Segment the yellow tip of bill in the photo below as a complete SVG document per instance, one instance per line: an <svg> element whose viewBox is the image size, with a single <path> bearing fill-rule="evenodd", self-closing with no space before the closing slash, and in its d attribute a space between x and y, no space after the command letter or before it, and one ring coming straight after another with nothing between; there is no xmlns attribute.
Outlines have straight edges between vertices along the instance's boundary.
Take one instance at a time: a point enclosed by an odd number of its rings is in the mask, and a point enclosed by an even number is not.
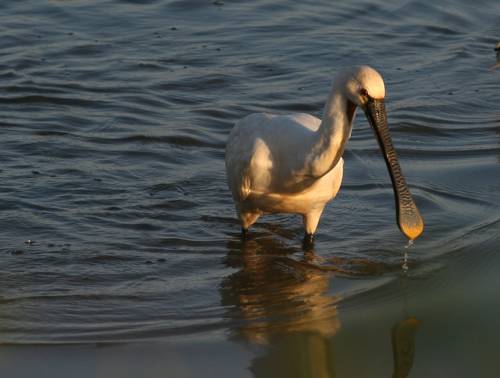
<svg viewBox="0 0 500 378"><path fill-rule="evenodd" d="M424 229L424 224L423 220L417 210L417 212L408 217L409 213L399 221L399 226L401 230L409 240L414 240L419 237L422 233Z"/></svg>

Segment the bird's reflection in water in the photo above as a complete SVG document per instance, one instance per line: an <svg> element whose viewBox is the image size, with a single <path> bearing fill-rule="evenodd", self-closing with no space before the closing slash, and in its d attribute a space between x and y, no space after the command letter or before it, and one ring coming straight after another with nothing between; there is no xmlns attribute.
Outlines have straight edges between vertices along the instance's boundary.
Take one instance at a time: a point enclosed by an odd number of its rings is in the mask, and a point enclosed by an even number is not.
<svg viewBox="0 0 500 378"><path fill-rule="evenodd" d="M256 377L334 377L332 346L329 338L337 332L340 327L335 304L338 298L327 294L330 279L329 273L315 268L311 260L315 259L314 252L310 250L303 253L298 249L279 244L276 238L235 242L229 248L229 253L226 261L227 265L240 269L222 282L221 292L223 304L232 308L231 316L234 320L233 336L254 343L268 345L267 353L256 358L252 363L251 369ZM292 259L293 254L302 256L301 260Z"/></svg>
<svg viewBox="0 0 500 378"><path fill-rule="evenodd" d="M326 294L329 284L329 274L317 269L311 262L315 257L313 250L303 253L298 249L281 245L274 238L237 242L231 246L226 262L230 267L241 268L223 281L221 290L223 305L233 305L236 312L231 316L240 324L235 332L246 340L266 345L273 336L305 331L318 333L325 336L333 336L340 326L335 305L337 298ZM302 254L302 260L295 260L290 256L294 254Z"/></svg>
<svg viewBox="0 0 500 378"><path fill-rule="evenodd" d="M334 353L332 338L340 329L341 324L337 316L336 302L340 299L328 293L331 275L331 271L319 268L315 263L317 257L312 249L301 250L296 247L281 244L277 238L257 238L244 241L235 240L229 243L226 265L239 270L225 278L221 285L222 304L227 307L233 324L231 331L234 338L266 346L265 352L254 359L250 368L255 377L306 377L329 378L335 377ZM394 360L393 377L400 378L407 377L413 363L415 330L418 326L418 320L410 317L395 324L392 330L392 341Z"/></svg>

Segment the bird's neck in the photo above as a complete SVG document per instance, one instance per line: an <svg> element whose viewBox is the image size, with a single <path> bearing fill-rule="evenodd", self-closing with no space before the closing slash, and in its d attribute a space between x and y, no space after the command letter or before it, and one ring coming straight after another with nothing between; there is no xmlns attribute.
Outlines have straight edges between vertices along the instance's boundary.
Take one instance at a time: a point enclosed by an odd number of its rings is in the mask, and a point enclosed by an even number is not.
<svg viewBox="0 0 500 378"><path fill-rule="evenodd" d="M323 176L336 166L343 154L346 143L349 138L351 133L352 123L354 117L356 106L349 101L343 92L334 85L324 109L322 121L318 130L309 156L306 160L308 164L307 170L311 176L319 178Z"/></svg>

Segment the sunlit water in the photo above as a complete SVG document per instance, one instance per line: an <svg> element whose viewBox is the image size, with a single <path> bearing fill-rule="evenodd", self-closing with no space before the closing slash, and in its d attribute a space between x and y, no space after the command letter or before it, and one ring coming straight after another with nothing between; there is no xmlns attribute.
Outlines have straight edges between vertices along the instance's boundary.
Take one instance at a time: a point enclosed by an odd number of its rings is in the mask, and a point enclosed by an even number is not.
<svg viewBox="0 0 500 378"><path fill-rule="evenodd" d="M500 34L500 2L330 1L101 1L9 1L0 3L0 209L0 343L21 345L124 342L207 343L217 350L241 350L238 376L376 377L381 376L497 376L497 339L500 335L499 296L500 259L496 254L500 240L500 70L489 70L496 58L493 49ZM224 145L234 121L253 111L308 112L320 117L333 75L342 67L364 63L378 68L386 79L389 123L403 169L426 224L425 234L410 248L397 228L390 180L372 132L360 112L347 148L343 187L322 217L314 248L303 248L301 218L281 215L260 218L247 241L242 242L224 172ZM219 375L235 376L230 360ZM193 356L192 366L210 366Z"/></svg>

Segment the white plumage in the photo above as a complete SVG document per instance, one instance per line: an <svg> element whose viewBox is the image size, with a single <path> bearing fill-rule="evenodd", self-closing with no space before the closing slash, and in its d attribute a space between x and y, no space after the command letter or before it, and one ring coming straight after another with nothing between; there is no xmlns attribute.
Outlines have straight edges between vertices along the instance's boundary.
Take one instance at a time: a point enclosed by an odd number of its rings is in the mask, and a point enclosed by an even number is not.
<svg viewBox="0 0 500 378"><path fill-rule="evenodd" d="M295 213L304 215L306 233L311 234L315 232L320 216L327 202L334 198L340 187L343 171L343 161L341 157L335 167L320 178L312 177L305 164L321 122L318 118L305 114L296 114L280 116L258 113L248 116L237 123L230 135L226 150L226 163L228 182L235 201L237 213L243 229L248 229L260 215L267 213Z"/></svg>

